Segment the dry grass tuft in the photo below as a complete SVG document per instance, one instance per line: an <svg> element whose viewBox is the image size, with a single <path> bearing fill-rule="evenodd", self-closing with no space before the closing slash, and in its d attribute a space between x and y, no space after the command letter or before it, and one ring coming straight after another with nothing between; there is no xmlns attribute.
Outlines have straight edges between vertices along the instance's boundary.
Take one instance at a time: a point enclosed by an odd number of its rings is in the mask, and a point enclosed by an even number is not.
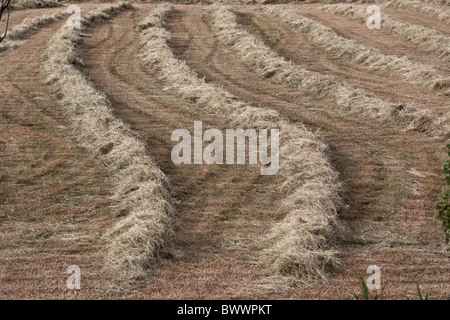
<svg viewBox="0 0 450 320"><path fill-rule="evenodd" d="M372 4L378 4L391 1L393 0L289 0L232 0L226 1L228 0L222 0L221 3L226 4L284 4L288 3L293 4L302 4L317 3L330 4L349 3ZM422 2L426 2L430 4L441 5L449 5L449 0L422 0Z"/></svg>
<svg viewBox="0 0 450 320"><path fill-rule="evenodd" d="M397 21L391 18L387 14L382 14L382 28L392 34L403 40L405 40L419 46L422 50L446 61L450 61L450 38L435 30L421 26L408 24ZM329 5L321 7L320 9L325 12L346 16L365 23L367 18L366 7L349 4L339 4L335 5Z"/></svg>
<svg viewBox="0 0 450 320"><path fill-rule="evenodd" d="M293 7L285 5L278 5L274 6L265 6L262 10L276 17L289 26L298 30L304 34L311 43L327 52L337 59L343 59L352 61L369 71L377 71L389 74L394 74L413 84L429 87L430 83L438 79L443 78L435 68L411 60L404 56L400 57L392 55L386 55L374 48L363 45L352 39L348 39L339 35L332 29L316 21L303 16L294 10Z"/></svg>
<svg viewBox="0 0 450 320"><path fill-rule="evenodd" d="M431 88L432 90L443 91L448 96L450 96L450 79L446 78L448 79L439 79L435 81L431 84Z"/></svg>
<svg viewBox="0 0 450 320"><path fill-rule="evenodd" d="M14 27L9 30L7 36L4 41L0 45L0 52L7 50L11 50L15 49L19 47L23 44L23 40L27 39L35 30L45 27L50 24L61 19L65 15L65 11L59 11L52 13L44 14L41 16L34 18L29 18L25 19L22 23Z"/></svg>
<svg viewBox="0 0 450 320"><path fill-rule="evenodd" d="M158 257L172 237L172 206L167 188L168 184L166 177L147 154L146 147L123 122L113 116L109 102L103 94L95 90L89 82L75 66L82 64L76 46L82 41L81 30L72 30L63 26L51 39L43 58L42 70L48 81L57 89L57 93L70 118L82 144L89 150L98 155L99 160L107 166L115 183L115 193L113 197L116 203L114 210L121 219L104 237L105 243L105 259L104 264L105 272L116 281L112 288L129 289L133 288L148 275L148 268L156 262ZM123 2L91 11L82 18L82 25L85 29L100 19L109 19L124 10L132 8L131 4Z"/></svg>
<svg viewBox="0 0 450 320"><path fill-rule="evenodd" d="M222 6L214 6L207 10L212 14L214 32L219 39L234 50L247 65L257 71L263 78L267 78L279 84L297 88L314 97L328 99L343 107L345 111L367 118L400 124L407 130L423 131L432 136L450 136L449 113L439 116L429 110L425 110L414 105L403 105L402 110L398 110L397 106L386 102L371 93L335 80L331 77L315 72L310 71L279 56L269 48L259 39L249 33L237 24L235 13L228 7Z"/></svg>
<svg viewBox="0 0 450 320"><path fill-rule="evenodd" d="M135 28L137 31L141 31L145 29L152 28L163 28L164 24L164 22L167 17L174 9L173 5L169 3L165 2L165 3L159 5L152 11L153 12L142 21L137 24Z"/></svg>
<svg viewBox="0 0 450 320"><path fill-rule="evenodd" d="M164 20L174 9L172 5L166 3L155 8L147 18L138 25L142 37L143 59L160 80L167 84L167 89L194 103L203 112L219 116L230 125L240 128L280 128L280 170L278 174L282 181L277 189L286 195L282 205L287 209L288 214L274 227L266 239L262 240L262 260L270 275L278 274L297 277L297 281L308 283L325 280L327 268L336 265L338 261L333 246L336 228L338 228L337 213L341 200L338 194L340 186L337 180L337 174L330 164L327 155L327 146L319 139L302 125L286 122L277 112L254 107L218 87L208 83L198 77L185 63L174 56L169 45L171 35L164 27Z"/></svg>

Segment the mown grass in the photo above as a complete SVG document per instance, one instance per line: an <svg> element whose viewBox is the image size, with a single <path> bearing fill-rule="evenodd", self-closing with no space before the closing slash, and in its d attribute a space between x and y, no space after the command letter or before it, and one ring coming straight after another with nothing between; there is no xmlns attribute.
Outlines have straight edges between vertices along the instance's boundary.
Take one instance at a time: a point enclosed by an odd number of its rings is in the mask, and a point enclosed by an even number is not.
<svg viewBox="0 0 450 320"><path fill-rule="evenodd" d="M279 30L272 25L265 19L260 16L254 14L249 12L237 12L236 14L239 19L238 21L243 25L249 27L254 32L260 35L260 36L263 41L267 46L272 47L276 45L280 41L281 37Z"/></svg>

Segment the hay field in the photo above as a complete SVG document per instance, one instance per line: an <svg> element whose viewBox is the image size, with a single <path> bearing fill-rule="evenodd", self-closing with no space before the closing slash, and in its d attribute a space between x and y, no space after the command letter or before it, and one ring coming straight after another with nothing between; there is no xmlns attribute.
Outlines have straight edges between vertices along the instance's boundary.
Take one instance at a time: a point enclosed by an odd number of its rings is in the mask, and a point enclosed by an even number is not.
<svg viewBox="0 0 450 320"><path fill-rule="evenodd" d="M92 1L20 0L14 2L8 36L0 45L0 109L0 299L62 299L111 298L160 299L353 299L348 290L357 290L360 276L367 278L367 266L380 266L384 299L417 299L416 282L434 299L450 299L450 262L435 204L447 188L442 171L450 136L449 4L445 1L224 1L218 5L210 1L138 1L124 2ZM279 171L274 175L261 175L262 164L174 164L171 159L173 130L186 128L192 132L195 121L202 121L204 129L279 129ZM369 29L365 24L368 4L379 4L382 14L381 29ZM67 268L73 264L81 268L81 290L67 289ZM79 5L81 29L67 29L68 5Z"/></svg>

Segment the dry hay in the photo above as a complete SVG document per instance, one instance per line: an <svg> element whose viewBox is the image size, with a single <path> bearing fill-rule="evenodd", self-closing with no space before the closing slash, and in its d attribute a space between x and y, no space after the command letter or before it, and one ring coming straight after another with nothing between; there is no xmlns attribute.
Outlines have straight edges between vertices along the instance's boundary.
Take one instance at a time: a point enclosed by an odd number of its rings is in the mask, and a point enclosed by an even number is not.
<svg viewBox="0 0 450 320"><path fill-rule="evenodd" d="M59 7L63 5L61 0L12 0L11 5L12 10L22 10L29 9L46 8Z"/></svg>
<svg viewBox="0 0 450 320"><path fill-rule="evenodd" d="M370 71L379 71L388 74L394 74L411 83L429 88L430 84L438 79L445 78L436 69L428 65L413 61L404 56L400 57L392 55L386 55L374 48L363 45L352 39L348 39L339 35L332 29L316 21L303 16L294 10L293 6L279 5L274 6L265 6L262 10L280 19L284 23L293 28L298 30L304 34L311 43L327 52L335 58L347 61L351 61Z"/></svg>
<svg viewBox="0 0 450 320"><path fill-rule="evenodd" d="M83 65L76 47L82 40L81 30L72 30L63 26L51 39L43 58L42 70L48 82L57 89L57 94L73 124L75 131L81 142L88 150L98 155L99 160L107 166L115 185L115 193L112 197L116 204L113 209L121 220L104 236L105 248L103 253L105 257L104 266L106 274L115 280L113 287L123 289L133 288L147 276L149 268L156 262L158 257L172 237L172 206L167 188L168 184L167 179L147 153L146 147L124 123L113 116L109 102L105 95L95 90L91 84L74 65ZM99 19L109 19L124 10L132 8L129 3L121 3L91 11L82 18L83 30Z"/></svg>
<svg viewBox="0 0 450 320"><path fill-rule="evenodd" d="M19 47L23 44L23 40L27 39L35 30L45 27L50 24L61 19L65 15L65 11L58 11L53 13L44 14L38 17L32 18L26 18L23 22L16 26L15 26L8 31L7 36L4 41L0 43L0 52L7 50L15 49Z"/></svg>
<svg viewBox="0 0 450 320"><path fill-rule="evenodd" d="M371 4L378 4L393 1L391 0L227 0L222 0L221 3L226 4L236 4L234 3L241 4L303 4L316 3L331 4L348 3ZM430 4L441 5L449 5L449 0L422 0L422 1Z"/></svg>
<svg viewBox="0 0 450 320"><path fill-rule="evenodd" d="M268 78L276 83L296 88L316 98L324 98L334 102L348 112L367 118L390 122L398 123L407 130L425 131L432 136L450 136L450 130L449 121L450 113L440 116L430 111L414 105L393 105L384 101L373 94L366 91L335 80L331 77L317 72L310 71L279 56L259 39L246 31L237 23L235 14L229 7L216 5L206 9L213 17L213 28L216 35L221 41L233 49L247 65L257 71L262 78Z"/></svg>
<svg viewBox="0 0 450 320"><path fill-rule="evenodd" d="M442 7L438 7L434 5L435 1L426 1L430 3L428 4L422 1L408 0L390 0L392 1L387 1L382 4L381 7L388 8L398 9L402 9L411 11L427 15L432 18L434 18L447 23L450 23L450 9ZM444 4L448 5L447 3Z"/></svg>
<svg viewBox="0 0 450 320"><path fill-rule="evenodd" d="M280 128L280 170L278 174L283 182L277 188L286 195L282 205L287 208L287 215L273 227L268 236L262 242L262 261L271 275L295 276L297 280L303 283L309 283L326 280L326 269L339 263L333 245L336 227L338 229L337 213L341 200L338 194L340 186L337 180L337 174L330 164L327 155L327 146L301 124L293 124L283 119L277 112L254 107L232 95L226 91L201 79L189 68L185 62L174 57L169 44L171 35L164 27L164 20L175 8L171 5L166 3L155 8L148 17L137 26L142 38L143 60L157 76L162 81L166 84L168 90L195 104L201 112L217 115L230 125L240 128Z"/></svg>
<svg viewBox="0 0 450 320"><path fill-rule="evenodd" d="M450 61L450 38L436 30L417 25L411 25L397 21L391 18L387 14L382 14L382 19L381 23L382 29L402 39L419 46L422 50L446 61ZM321 7L320 10L330 13L343 15L365 23L368 16L365 7L349 4L339 4L335 5L329 5Z"/></svg>

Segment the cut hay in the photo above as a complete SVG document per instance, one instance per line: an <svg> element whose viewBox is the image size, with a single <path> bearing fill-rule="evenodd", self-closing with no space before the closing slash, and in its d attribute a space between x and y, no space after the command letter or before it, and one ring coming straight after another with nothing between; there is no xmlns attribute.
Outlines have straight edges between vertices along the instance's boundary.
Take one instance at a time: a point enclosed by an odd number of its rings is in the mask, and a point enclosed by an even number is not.
<svg viewBox="0 0 450 320"><path fill-rule="evenodd" d="M365 69L369 71L375 71L395 75L413 84L422 86L428 88L431 83L438 79L444 78L436 69L430 66L411 60L404 56L400 57L393 55L386 55L374 48L363 45L352 39L348 39L339 35L332 29L316 21L303 16L295 10L292 6L284 5L277 5L275 6L264 6L263 10L273 16L278 18L287 25L303 33L312 44L330 54L333 58L353 62Z"/></svg>
<svg viewBox="0 0 450 320"><path fill-rule="evenodd" d="M430 3L423 3L423 1L407 0L393 0L387 1L382 3L381 7L387 8L398 9L402 9L427 15L430 17L450 24L450 9L443 7L438 7L432 4L432 2L428 1Z"/></svg>
<svg viewBox="0 0 450 320"><path fill-rule="evenodd" d="M57 11L57 12L45 14L34 18L26 18L23 22L16 26L15 26L8 31L7 36L4 41L0 43L0 52L2 51L15 49L19 47L23 44L23 40L27 39L33 32L37 30L45 27L52 23L61 19L65 16L65 11Z"/></svg>
<svg viewBox="0 0 450 320"><path fill-rule="evenodd" d="M62 104L71 120L77 135L83 146L98 156L99 160L107 166L115 186L115 193L112 197L116 205L112 208L120 219L105 236L104 270L115 280L114 287L122 289L133 288L147 276L149 268L153 265L172 237L172 207L167 187L168 183L165 176L147 154L146 147L123 122L113 116L109 101L104 94L95 90L91 84L74 65L83 65L76 47L82 40L81 30L72 30L63 26L51 39L43 58L42 70L49 84L55 87ZM102 19L109 19L124 10L132 8L129 3L121 3L91 11L82 18L83 29Z"/></svg>
<svg viewBox="0 0 450 320"><path fill-rule="evenodd" d="M63 5L61 0L14 0L12 1L11 2L12 10L22 10L29 9L46 8L59 7Z"/></svg>
<svg viewBox="0 0 450 320"><path fill-rule="evenodd" d="M445 61L450 61L450 38L436 30L417 25L411 25L397 21L391 18L387 14L382 14L382 19L381 23L382 29L387 31L403 40L410 42L418 46L422 50L430 54L432 54ZM339 4L335 5L329 5L321 7L320 10L330 13L342 15L365 23L367 19L368 15L366 11L366 7L349 4Z"/></svg>
<svg viewBox="0 0 450 320"><path fill-rule="evenodd" d="M278 176L282 182L277 187L285 196L282 206L287 209L287 215L272 228L269 235L262 242L261 259L270 276L279 275L294 277L301 283L311 283L325 280L327 269L338 264L337 253L334 249L335 231L338 226L337 211L341 203L339 193L340 186L337 180L337 174L330 164L327 155L327 146L301 124L294 124L284 120L276 111L253 107L219 87L206 82L195 74L184 61L177 59L173 54L169 44L172 35L164 27L165 18L175 9L172 5L166 3L155 8L146 19L135 27L141 32L143 60L159 79L167 85L166 89L195 104L198 108L198 112L217 115L229 125L238 128L272 129L277 127L280 131L280 169Z"/></svg>
<svg viewBox="0 0 450 320"><path fill-rule="evenodd" d="M330 4L349 3L372 4L376 4L380 5L381 3L393 1L391 0L290 0L292 1L286 0L230 0L228 4L284 4L288 3L295 4L302 4L317 3ZM449 5L449 0L422 0L422 1L430 4L439 5ZM226 4L228 2L223 0L222 3Z"/></svg>
<svg viewBox="0 0 450 320"><path fill-rule="evenodd" d="M245 64L256 71L263 78L267 78L276 83L296 88L315 98L325 98L342 107L341 112L348 112L366 118L379 120L398 124L407 130L423 131L432 136L450 136L450 113L440 117L432 112L413 105L404 105L400 108L384 101L371 93L366 91L335 80L331 77L320 73L310 71L279 56L259 39L242 28L236 21L236 16L229 7L215 5L205 10L213 16L213 29L218 39L235 51Z"/></svg>

